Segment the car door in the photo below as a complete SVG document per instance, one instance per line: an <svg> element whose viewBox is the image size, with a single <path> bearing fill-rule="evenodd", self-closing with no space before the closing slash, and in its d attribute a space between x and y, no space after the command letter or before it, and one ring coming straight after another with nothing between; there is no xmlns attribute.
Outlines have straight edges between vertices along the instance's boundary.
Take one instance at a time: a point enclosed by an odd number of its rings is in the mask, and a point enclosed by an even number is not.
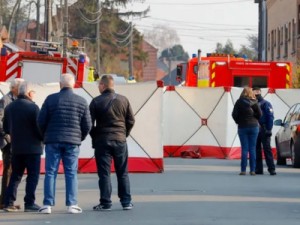
<svg viewBox="0 0 300 225"><path fill-rule="evenodd" d="M282 125L278 132L277 139L278 137L278 144L280 148L281 155L284 156L289 157L290 155L290 148L291 130L292 132L291 127L290 125L292 117L296 108L299 107L299 104L294 104L287 113L284 120Z"/></svg>

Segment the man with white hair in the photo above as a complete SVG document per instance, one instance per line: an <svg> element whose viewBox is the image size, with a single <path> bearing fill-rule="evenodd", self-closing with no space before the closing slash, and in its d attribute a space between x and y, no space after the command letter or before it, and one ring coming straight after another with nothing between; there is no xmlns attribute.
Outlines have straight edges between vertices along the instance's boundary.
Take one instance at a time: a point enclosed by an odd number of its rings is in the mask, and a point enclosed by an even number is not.
<svg viewBox="0 0 300 225"><path fill-rule="evenodd" d="M27 82L22 82L19 87L18 94L18 98L6 107L4 115L3 126L5 132L11 136L11 143L12 157L11 162L12 168L12 172L9 184L6 192L5 201L5 206L4 210L8 212L13 212L18 211L18 208L13 204L17 197L17 190L26 169L27 173L24 203L24 212L34 212L38 211L40 207L35 202L35 193L39 178L41 155L43 151L42 137L37 126L37 119L39 112L39 107L32 101L34 92L30 87Z"/></svg>
<svg viewBox="0 0 300 225"><path fill-rule="evenodd" d="M20 78L15 78L17 79L12 80L10 84L10 91L5 95L4 95L0 101L0 146L2 153L3 168L3 172L1 186L0 205L0 209L4 209L4 202L6 190L9 183L10 178L11 174L11 153L10 136L3 131L3 125L2 123L4 115L4 111L7 105L8 105L17 98L18 92L18 88L21 82L25 81L24 80ZM19 208L19 205L15 207Z"/></svg>
<svg viewBox="0 0 300 225"><path fill-rule="evenodd" d="M81 213L82 209L78 205L77 197L78 193L78 184L77 175L78 163L79 147L81 143L87 136L91 128L91 119L88 105L86 100L72 91L75 84L75 80L73 74L62 74L60 84L61 90L57 93L48 96L42 106L38 119L38 124L46 145L45 150L46 156L44 188L44 194L43 207L41 207L39 211L40 213L49 214L51 213L51 207L55 205L55 198L56 178L60 161L62 159L65 174L66 188L66 201L67 211L70 213Z"/></svg>

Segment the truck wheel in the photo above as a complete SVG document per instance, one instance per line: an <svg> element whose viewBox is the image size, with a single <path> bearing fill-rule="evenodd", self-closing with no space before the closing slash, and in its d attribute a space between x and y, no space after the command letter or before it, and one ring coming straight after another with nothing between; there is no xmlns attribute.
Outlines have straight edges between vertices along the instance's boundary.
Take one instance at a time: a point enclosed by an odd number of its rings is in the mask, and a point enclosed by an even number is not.
<svg viewBox="0 0 300 225"><path fill-rule="evenodd" d="M276 138L275 142L276 146L277 158L277 165L286 165L286 158L282 157L281 158L279 146Z"/></svg>
<svg viewBox="0 0 300 225"><path fill-rule="evenodd" d="M295 147L296 143L291 143L292 145L291 144L292 157L293 167L296 168L300 168L300 154L299 149L298 149Z"/></svg>

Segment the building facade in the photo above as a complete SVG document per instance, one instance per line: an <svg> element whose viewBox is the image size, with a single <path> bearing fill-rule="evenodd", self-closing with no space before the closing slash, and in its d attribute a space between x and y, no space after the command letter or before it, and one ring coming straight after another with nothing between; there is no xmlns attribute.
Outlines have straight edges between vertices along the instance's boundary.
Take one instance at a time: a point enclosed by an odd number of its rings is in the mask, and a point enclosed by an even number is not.
<svg viewBox="0 0 300 225"><path fill-rule="evenodd" d="M298 63L300 66L298 59L300 59L300 0L267 0L267 61L288 61L292 62L293 66L293 76L294 74L293 82L294 86L298 86L297 67Z"/></svg>

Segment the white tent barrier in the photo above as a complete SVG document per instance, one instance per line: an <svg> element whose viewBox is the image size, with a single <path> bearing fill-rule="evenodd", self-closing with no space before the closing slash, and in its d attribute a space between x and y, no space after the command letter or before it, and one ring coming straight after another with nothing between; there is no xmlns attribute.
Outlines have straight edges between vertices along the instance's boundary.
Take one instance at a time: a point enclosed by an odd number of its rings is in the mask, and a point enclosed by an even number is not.
<svg viewBox="0 0 300 225"><path fill-rule="evenodd" d="M140 83L142 84L122 85L116 85L116 92L123 95L124 95L128 98L132 106L136 121L135 125L128 139L129 163L129 172L163 172L163 156L162 133L161 120L162 122L162 106L163 88L158 87L156 83ZM96 172L96 166L94 158L94 151L91 146L91 140L89 135L80 147L79 164L79 172ZM57 82L52 84L34 84L34 89L36 92L36 97L34 100L40 108L45 99L48 95L59 91L59 86ZM86 99L89 104L94 96L100 95L96 83L85 83L82 88L78 88L74 89L75 92ZM9 89L9 85L6 83L0 83L0 89L3 94L7 93ZM0 173L2 173L2 154L0 157ZM44 165L44 155L42 155L42 163ZM41 172L44 172L44 166L42 165L42 170ZM62 172L62 167L60 167L60 172Z"/></svg>
<svg viewBox="0 0 300 225"><path fill-rule="evenodd" d="M231 159L240 158L240 142L237 133L237 126L232 119L231 115L235 101L239 98L242 88L230 87L207 88L201 89L186 87L168 87L164 97L164 113L163 118L164 124L163 128L164 138L164 157L179 157L183 151L190 149L198 148L202 157L228 158ZM262 94L266 99L272 103L274 109L275 119L283 119L286 113L291 106L299 101L298 97L300 93L300 89L279 89L275 90L266 88L262 90ZM275 154L275 144L274 137L279 128L274 125L272 140L271 144Z"/></svg>
<svg viewBox="0 0 300 225"><path fill-rule="evenodd" d="M160 89L161 85L154 83L140 83L128 85L116 85L116 92L125 95L131 103L136 119L136 123L128 140L129 152L129 172L163 172L163 156L168 157L179 157L182 151L192 148L199 148L202 157L227 158L229 159L240 158L240 143L237 134L237 127L231 116L232 109L235 101L239 98L242 88L229 87L207 88L202 89L187 87L178 87L168 86ZM274 108L275 115L275 119L279 118L283 119L287 111L293 104L297 103L300 90L296 89L278 89L274 90L262 89L262 95L271 102ZM79 171L84 172L96 172L96 167L94 157L94 151L91 147L91 139L89 137L82 143L79 159ZM55 84L36 84L34 89L36 90L36 103L41 107L44 100L49 94L59 91L59 86L56 82ZM75 89L75 93L81 95L90 103L91 99L99 94L96 83L85 83L82 88ZM7 93L9 89L8 83L0 83L0 92ZM274 135L273 135L271 146L275 149ZM274 134L278 131L279 127L274 126L273 133ZM2 163L0 155L0 168Z"/></svg>

